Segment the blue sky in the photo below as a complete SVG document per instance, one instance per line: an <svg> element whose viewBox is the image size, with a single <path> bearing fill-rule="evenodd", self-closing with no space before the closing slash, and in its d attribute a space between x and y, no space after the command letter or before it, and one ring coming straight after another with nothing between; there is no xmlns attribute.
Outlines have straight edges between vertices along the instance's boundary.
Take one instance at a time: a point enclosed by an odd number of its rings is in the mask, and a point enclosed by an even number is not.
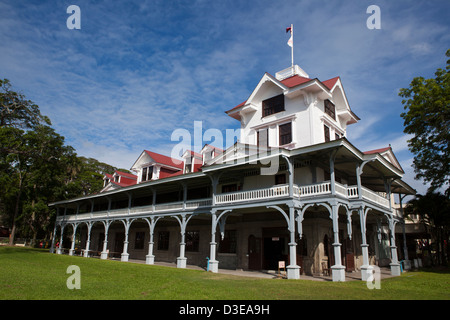
<svg viewBox="0 0 450 320"><path fill-rule="evenodd" d="M144 149L169 155L175 143L170 138L174 129L183 128L193 132L194 121L202 121L203 128L236 129L240 124L223 113L247 98L265 72L274 74L290 65L290 49L285 28L293 23L295 32L294 61L311 76L323 80L340 76L352 110L361 118L360 123L348 127L347 138L362 151L391 146L406 172L404 180L422 193L427 190L420 181L415 181L411 165L413 156L407 149L407 136L403 134L402 105L397 90L408 87L414 76L432 77L437 67L445 67L445 52L450 46L449 18L450 4L449 0L417 1L364 1L360 0L256 1L171 1L105 1L99 0L43 1L0 0L0 78L10 79L14 87L40 106L42 112L52 120L53 126L80 155L92 157L119 167L129 168ZM366 8L372 4L379 5L381 12L381 30L368 30ZM74 4L81 8L81 30L69 30L66 25L68 6Z"/></svg>

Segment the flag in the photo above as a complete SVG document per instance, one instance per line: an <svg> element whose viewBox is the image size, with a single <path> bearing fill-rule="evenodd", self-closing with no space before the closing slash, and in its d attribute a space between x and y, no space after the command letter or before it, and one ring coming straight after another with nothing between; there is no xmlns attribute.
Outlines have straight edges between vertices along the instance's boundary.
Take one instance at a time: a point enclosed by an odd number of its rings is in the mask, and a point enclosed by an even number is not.
<svg viewBox="0 0 450 320"><path fill-rule="evenodd" d="M293 47L293 31L292 26L287 28L286 29L286 33L288 32L292 33L291 34L290 38L287 43L289 45L287 46Z"/></svg>
<svg viewBox="0 0 450 320"><path fill-rule="evenodd" d="M293 36L291 33L291 36L287 43L289 45L287 46L293 47Z"/></svg>

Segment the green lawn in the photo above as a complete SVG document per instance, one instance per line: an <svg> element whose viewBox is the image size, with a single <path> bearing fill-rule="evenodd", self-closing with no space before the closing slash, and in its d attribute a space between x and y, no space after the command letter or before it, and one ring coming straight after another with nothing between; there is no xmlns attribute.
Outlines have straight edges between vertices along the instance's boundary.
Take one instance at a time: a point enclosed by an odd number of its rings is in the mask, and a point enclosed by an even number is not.
<svg viewBox="0 0 450 320"><path fill-rule="evenodd" d="M387 279L382 281L380 290L369 290L363 281L351 281L343 283L336 283L305 280L263 279L218 274L202 271L121 262L51 254L46 250L15 247L0 247L0 300L17 299L35 300L46 299L104 299L137 300L142 299L163 300L256 300L323 299L450 299L450 272L446 271L437 272L425 271L404 273L401 277ZM81 289L67 289L66 282L69 276L66 272L69 265L77 265L81 271Z"/></svg>

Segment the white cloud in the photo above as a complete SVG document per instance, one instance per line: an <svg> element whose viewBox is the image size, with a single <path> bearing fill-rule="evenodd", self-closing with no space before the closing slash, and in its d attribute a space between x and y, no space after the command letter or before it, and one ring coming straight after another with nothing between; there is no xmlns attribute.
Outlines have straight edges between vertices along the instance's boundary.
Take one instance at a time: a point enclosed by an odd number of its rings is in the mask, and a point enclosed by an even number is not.
<svg viewBox="0 0 450 320"><path fill-rule="evenodd" d="M77 32L65 28L65 4L44 2L19 8L13 4L0 3L0 43L5 44L0 52L0 77L6 77L29 98L40 105L43 113L51 117L56 130L81 154L127 168L125 162L138 156L144 148L169 155L170 133L178 127L192 131L194 120L203 121L203 128L236 128L240 124L223 113L246 99L265 71L273 74L290 64L290 53L284 28L293 22L295 31L295 61L312 76L323 80L340 75L351 107L362 120L348 129L348 139L363 150L384 147L391 143L395 152L408 159L402 125L387 121L387 117L398 118L402 109L395 89L408 85L413 74L430 69L434 72L438 50L449 41L448 28L431 15L440 10L426 4L379 2L382 13L382 30L369 31L366 27L366 9L369 4L358 1L333 2L325 1L288 1L284 3L265 1L257 3L196 1L187 3L160 1L111 2L103 1L90 2L79 0L82 13L82 29Z"/></svg>

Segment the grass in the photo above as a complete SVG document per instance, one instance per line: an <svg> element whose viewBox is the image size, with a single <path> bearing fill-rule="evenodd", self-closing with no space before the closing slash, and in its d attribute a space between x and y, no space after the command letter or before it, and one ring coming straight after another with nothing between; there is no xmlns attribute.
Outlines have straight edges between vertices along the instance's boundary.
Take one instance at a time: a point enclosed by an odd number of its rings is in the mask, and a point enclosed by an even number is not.
<svg viewBox="0 0 450 320"><path fill-rule="evenodd" d="M437 272L424 271L408 272L399 277L382 280L380 290L369 290L363 281L351 281L339 283L304 280L263 279L210 273L202 271L132 263L50 254L47 250L15 247L0 247L0 300L94 300L98 299L107 300L113 299L124 300L267 300L317 299L410 300L416 299L427 300L450 300L450 274L448 269ZM81 271L81 290L69 290L65 283L70 275L66 272L68 265L78 265Z"/></svg>

